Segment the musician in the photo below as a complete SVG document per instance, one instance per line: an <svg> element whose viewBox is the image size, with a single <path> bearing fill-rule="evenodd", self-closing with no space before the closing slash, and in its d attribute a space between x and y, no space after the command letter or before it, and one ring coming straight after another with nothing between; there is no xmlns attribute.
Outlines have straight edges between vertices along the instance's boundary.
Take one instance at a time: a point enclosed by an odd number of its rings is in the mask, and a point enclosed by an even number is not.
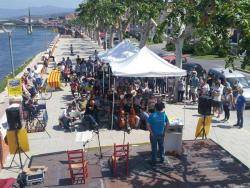
<svg viewBox="0 0 250 188"><path fill-rule="evenodd" d="M168 126L169 126L169 121L167 116L164 110L165 107L163 103L156 103L155 106L155 112L149 115L149 117L147 121L148 124L147 127L150 132L150 139L152 151L151 156L151 160L152 165L155 165L158 151L157 153L157 145L158 145L160 157L160 162L163 163L164 163L165 159L164 154L164 145L163 147L164 139L164 135L165 127Z"/></svg>
<svg viewBox="0 0 250 188"><path fill-rule="evenodd" d="M86 95L83 95L81 99L78 104L78 110L81 112L85 112L87 106L87 102Z"/></svg>
<svg viewBox="0 0 250 188"><path fill-rule="evenodd" d="M87 117L89 116L87 115L90 115L94 118L97 123L99 123L98 113L99 111L97 105L95 103L94 99L90 99L88 103L87 104L85 114L84 112L85 117ZM92 123L90 119L88 118L87 119L87 121L91 122Z"/></svg>
<svg viewBox="0 0 250 188"><path fill-rule="evenodd" d="M65 130L69 130L70 125L70 121L73 119L70 117L70 114L73 110L73 108L71 104L69 104L67 108L63 110L63 112L59 118L59 124L61 124Z"/></svg>

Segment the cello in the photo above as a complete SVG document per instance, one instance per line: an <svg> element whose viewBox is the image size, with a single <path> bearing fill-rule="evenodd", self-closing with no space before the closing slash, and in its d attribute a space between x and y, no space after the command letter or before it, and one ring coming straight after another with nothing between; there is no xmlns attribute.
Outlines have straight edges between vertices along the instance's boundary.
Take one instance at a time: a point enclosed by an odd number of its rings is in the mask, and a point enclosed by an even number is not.
<svg viewBox="0 0 250 188"><path fill-rule="evenodd" d="M122 129L126 127L127 121L126 115L124 110L122 108L119 110L119 114L118 123L119 127Z"/></svg>
<svg viewBox="0 0 250 188"><path fill-rule="evenodd" d="M136 114L134 107L134 106L133 104L130 110L130 112L128 118L128 123L131 128L136 128L137 121Z"/></svg>

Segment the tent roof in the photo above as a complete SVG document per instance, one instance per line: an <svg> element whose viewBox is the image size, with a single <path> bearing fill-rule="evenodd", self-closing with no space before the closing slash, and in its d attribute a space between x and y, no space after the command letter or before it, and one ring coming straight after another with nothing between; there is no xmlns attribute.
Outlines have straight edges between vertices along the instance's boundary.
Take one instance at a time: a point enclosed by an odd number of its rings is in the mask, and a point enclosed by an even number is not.
<svg viewBox="0 0 250 188"><path fill-rule="evenodd" d="M112 62L110 63L112 71L115 76L130 77L163 77L182 76L186 76L186 71L179 68L167 62L163 59L150 50L145 46L135 55L121 62Z"/></svg>
<svg viewBox="0 0 250 188"><path fill-rule="evenodd" d="M135 47L129 40L123 40L123 41L113 48L104 53L98 55L101 60L107 63L111 62L115 62L122 61L134 55L139 52L139 48Z"/></svg>

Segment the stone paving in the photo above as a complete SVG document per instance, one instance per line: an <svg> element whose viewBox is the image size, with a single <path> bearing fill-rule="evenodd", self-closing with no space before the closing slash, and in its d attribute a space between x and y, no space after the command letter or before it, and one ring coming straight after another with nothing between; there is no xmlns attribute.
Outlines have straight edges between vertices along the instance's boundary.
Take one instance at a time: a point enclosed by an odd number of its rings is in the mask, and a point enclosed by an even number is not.
<svg viewBox="0 0 250 188"><path fill-rule="evenodd" d="M62 130L58 128L58 118L66 104L71 98L70 88L67 86L62 88L62 90L53 92L52 98L47 103L48 117L49 115L47 130L51 137L48 136L45 132L37 133L31 133L27 136L29 137L30 151L27 153L29 156L46 153L50 153L60 151L64 151L68 149L75 149L82 148L82 142L76 142L76 136L77 132L66 133ZM245 121L245 129L239 129L232 127L236 119L236 112L232 112L232 113L229 123L220 123L217 118L213 118L212 128L208 136L223 147L247 166L250 168L250 144L249 146L250 140L249 123ZM58 61L65 57L69 56L75 62L76 56L70 56L69 47L73 43L74 51L82 57L87 57L93 53L96 48L99 52L101 50L96 43L87 38L83 39L67 38L60 38L54 53L57 62ZM197 109L197 105L167 104L166 107L166 112L168 116L177 117L183 119L185 125L183 133L183 140L193 140L198 118ZM108 131L105 128L100 131L101 146L110 146L116 143L122 143L123 139L123 132L114 130ZM149 135L147 131L139 130L132 130L131 134L126 134L126 143L135 144L149 142ZM19 169L15 168L5 169L1 170L0 175L1 178L8 177L17 177ZM87 145L86 148L97 147L98 145L97 134L93 138ZM7 167L12 157L13 156L9 156L6 165ZM249 110L244 113L249 119ZM27 159L25 165L29 164Z"/></svg>

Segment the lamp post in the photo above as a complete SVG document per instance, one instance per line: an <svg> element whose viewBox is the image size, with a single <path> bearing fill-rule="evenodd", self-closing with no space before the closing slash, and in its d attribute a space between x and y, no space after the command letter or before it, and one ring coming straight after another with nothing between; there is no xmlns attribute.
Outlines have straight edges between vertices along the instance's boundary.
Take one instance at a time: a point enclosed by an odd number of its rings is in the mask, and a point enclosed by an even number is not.
<svg viewBox="0 0 250 188"><path fill-rule="evenodd" d="M15 71L13 58L13 54L12 41L12 31L15 25L12 23L4 23L2 26L2 30L0 30L4 33L7 33L8 34L9 42L10 58L11 58L12 74L14 78L15 76Z"/></svg>

